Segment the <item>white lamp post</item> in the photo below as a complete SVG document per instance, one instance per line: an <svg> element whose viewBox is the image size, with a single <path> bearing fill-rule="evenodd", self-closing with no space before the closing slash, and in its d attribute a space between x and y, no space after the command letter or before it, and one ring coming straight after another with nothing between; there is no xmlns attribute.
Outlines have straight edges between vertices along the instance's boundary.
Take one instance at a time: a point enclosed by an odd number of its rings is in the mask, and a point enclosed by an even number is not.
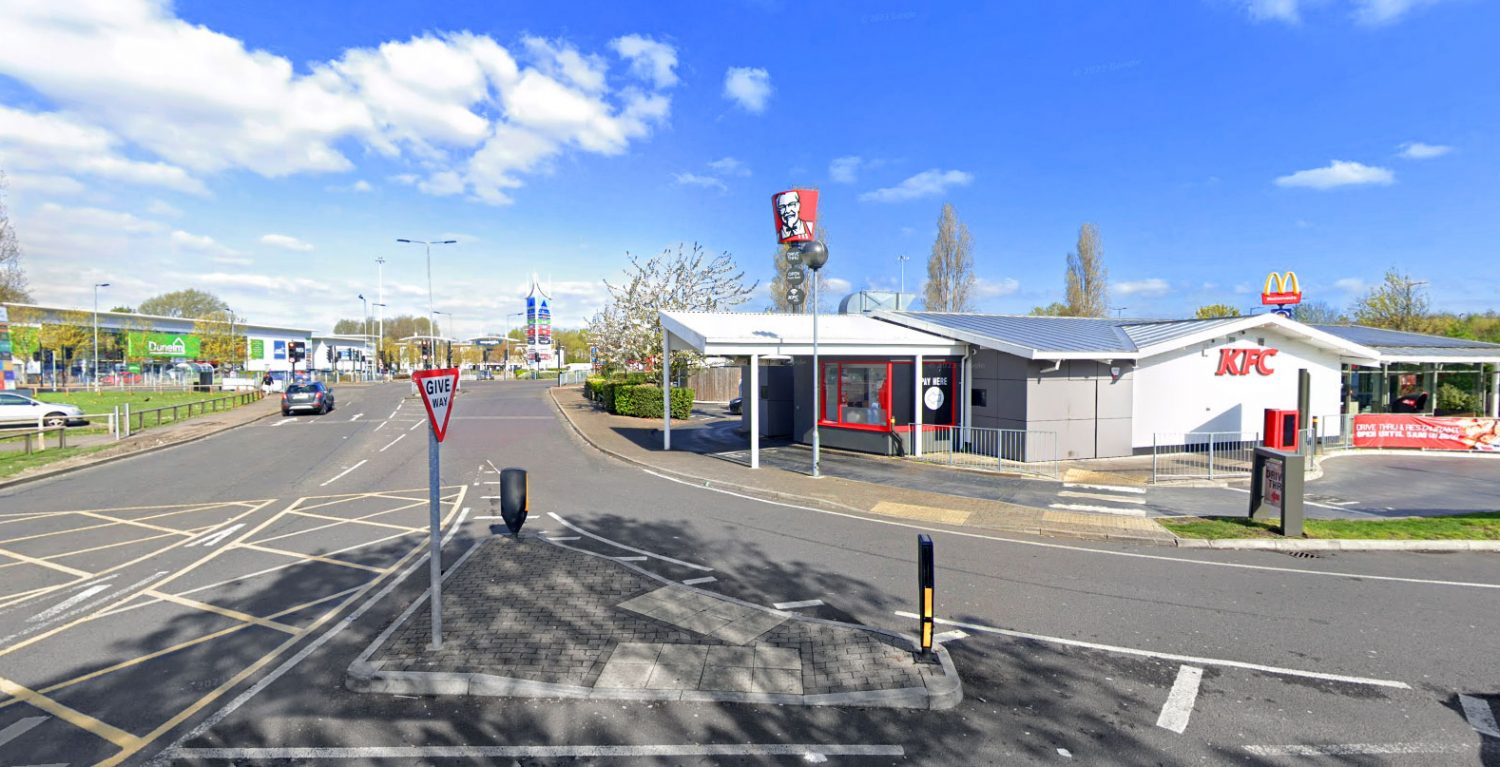
<svg viewBox="0 0 1500 767"><path fill-rule="evenodd" d="M98 290L102 287L109 287L110 283L97 283L93 285L94 302L93 309L93 345L92 358L93 378L94 388L97 393L99 391L98 338Z"/></svg>
<svg viewBox="0 0 1500 767"><path fill-rule="evenodd" d="M457 240L435 241L426 241L398 238L397 242L409 244L423 244L426 252L426 264L429 300L429 333L431 333L434 326L433 309L433 296L432 292L430 246L436 244L440 245L457 244ZM429 370L431 366L431 359L429 356L428 364Z"/></svg>
<svg viewBox="0 0 1500 767"><path fill-rule="evenodd" d="M826 264L829 252L823 243L815 241L801 243L798 247L803 261L813 273L812 279L813 285L813 412L812 477L820 477L820 426L821 416L820 389L822 381L822 372L819 365L818 332L818 294L818 272Z"/></svg>

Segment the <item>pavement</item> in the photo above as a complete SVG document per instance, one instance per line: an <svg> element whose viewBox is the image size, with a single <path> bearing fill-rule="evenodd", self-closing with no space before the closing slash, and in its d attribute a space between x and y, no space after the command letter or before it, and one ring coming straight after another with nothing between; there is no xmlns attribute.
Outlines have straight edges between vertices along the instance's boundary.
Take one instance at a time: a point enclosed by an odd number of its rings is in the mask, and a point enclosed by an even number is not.
<svg viewBox="0 0 1500 767"><path fill-rule="evenodd" d="M656 700L947 709L962 700L962 685L947 652L938 645L932 658L924 661L910 636L773 609L670 581L620 560L581 550L539 535L483 539L444 576L442 648L432 648L431 602L424 593L351 664L345 683L351 690L392 694L501 696L645 701Z"/></svg>
<svg viewBox="0 0 1500 767"><path fill-rule="evenodd" d="M531 532L737 602L909 636L915 631L915 534L934 538L940 640L962 678L964 699L949 710L730 702L370 694L346 688L349 666L422 595L428 580L428 472L425 416L401 383L340 392L340 408L330 415L266 419L191 443L0 489L0 765L385 765L398 763L987 765L1340 764L1380 765L1495 764L1500 685L1491 639L1500 634L1500 585L1492 554L1336 551L1293 557L1276 552L1173 549L1121 541L1051 538L757 497L609 458L590 447L560 417L542 382L477 382L464 385L441 453L440 564L449 570L498 524L497 476L504 466L530 470Z"/></svg>
<svg viewBox="0 0 1500 767"><path fill-rule="evenodd" d="M550 391L557 407L580 436L596 448L616 458L686 482L728 489L764 498L806 503L829 509L939 523L958 527L1052 536L1174 545L1177 538L1139 510L1127 507L1114 514L1048 507L1065 485L1022 479L1009 480L889 458L883 459L824 451L820 467L824 477L809 476L810 452L798 446L776 445L763 449L761 469L749 470L744 439L733 432L733 421L708 420L673 428L674 450L662 451L660 429L641 419L604 413L583 397L580 388L558 388ZM1112 494L1131 502L1139 488L1077 488L1092 495Z"/></svg>

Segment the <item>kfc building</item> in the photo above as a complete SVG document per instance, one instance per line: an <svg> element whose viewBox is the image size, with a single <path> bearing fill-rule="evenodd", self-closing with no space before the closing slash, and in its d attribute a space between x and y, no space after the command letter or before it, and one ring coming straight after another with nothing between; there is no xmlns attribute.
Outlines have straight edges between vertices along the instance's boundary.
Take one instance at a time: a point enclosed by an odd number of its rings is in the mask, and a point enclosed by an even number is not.
<svg viewBox="0 0 1500 767"><path fill-rule="evenodd" d="M754 447L762 436L811 442L813 385L819 387L821 442L827 446L896 456L912 448L916 433L953 428L1046 434L1046 450L1026 460L1102 458L1148 453L1157 445L1205 432L1258 434L1267 410L1297 408L1299 369L1309 371L1311 416L1320 417L1320 437L1336 438L1354 413L1389 413L1418 398L1432 414L1435 397L1415 397L1406 385L1414 381L1434 393L1440 376L1462 376L1491 418L1500 400L1494 366L1500 363L1500 345L1357 327L1311 326L1273 314L1202 320L1142 320L877 311L871 314L843 314L820 318L819 371L812 364L812 317L798 314L660 313L665 347L733 358L745 366L743 418Z"/></svg>

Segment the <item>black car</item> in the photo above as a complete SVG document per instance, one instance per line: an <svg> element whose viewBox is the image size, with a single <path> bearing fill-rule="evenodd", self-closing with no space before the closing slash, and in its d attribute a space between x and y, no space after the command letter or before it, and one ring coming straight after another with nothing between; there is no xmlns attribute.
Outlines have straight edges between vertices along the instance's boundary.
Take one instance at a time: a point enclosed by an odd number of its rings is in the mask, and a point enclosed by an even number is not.
<svg viewBox="0 0 1500 767"><path fill-rule="evenodd" d="M320 414L325 414L335 409L335 400L333 391L320 382L293 384L282 394L281 409L283 416L288 416L297 411L308 411Z"/></svg>
<svg viewBox="0 0 1500 767"><path fill-rule="evenodd" d="M739 415L742 413L743 401L743 397L737 397L729 401L728 406L729 413L733 415Z"/></svg>

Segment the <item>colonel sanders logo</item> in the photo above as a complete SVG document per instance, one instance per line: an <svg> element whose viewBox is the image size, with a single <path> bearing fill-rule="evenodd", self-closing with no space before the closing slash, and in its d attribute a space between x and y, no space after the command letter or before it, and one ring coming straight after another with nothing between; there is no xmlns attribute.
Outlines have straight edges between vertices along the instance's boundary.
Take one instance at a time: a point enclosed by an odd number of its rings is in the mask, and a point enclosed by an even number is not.
<svg viewBox="0 0 1500 767"><path fill-rule="evenodd" d="M817 190L795 189L772 195L779 243L792 243L812 241L816 239L815 225L818 194Z"/></svg>

